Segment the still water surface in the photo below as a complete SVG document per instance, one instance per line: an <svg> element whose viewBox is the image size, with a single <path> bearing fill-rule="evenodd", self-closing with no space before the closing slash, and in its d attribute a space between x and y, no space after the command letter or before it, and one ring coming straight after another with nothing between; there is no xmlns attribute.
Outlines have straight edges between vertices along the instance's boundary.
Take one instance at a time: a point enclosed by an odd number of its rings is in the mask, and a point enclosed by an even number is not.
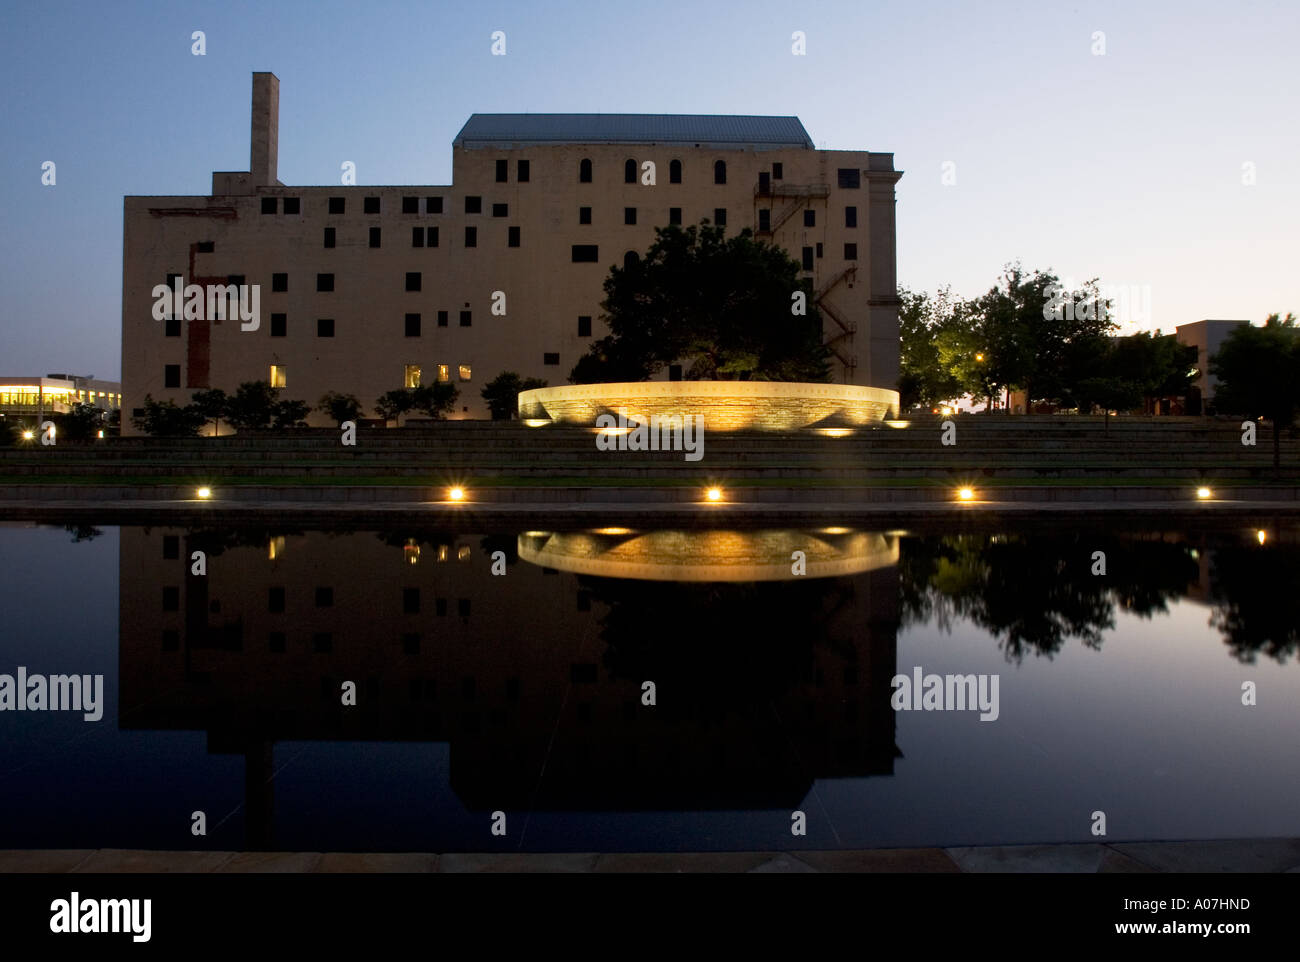
<svg viewBox="0 0 1300 962"><path fill-rule="evenodd" d="M1300 836L1300 668L1300 538L1294 530L1203 532L1052 534L1029 530L940 536L830 528L795 531L665 531L349 532L0 526L0 672L103 674L103 719L88 723L79 712L0 710L0 848L124 848L406 851L616 851L838 848L1092 841L1093 812L1105 812L1107 840ZM892 679L920 674L997 676L996 720L981 721L979 710L894 710ZM793 812L804 812L807 836L791 834ZM193 812L205 813L206 836L192 835ZM194 551L205 553L206 575L191 574ZM492 834L493 812L505 813L505 836ZM1254 683L1257 705L1242 705L1245 682ZM343 705L345 681L355 684L355 705Z"/></svg>

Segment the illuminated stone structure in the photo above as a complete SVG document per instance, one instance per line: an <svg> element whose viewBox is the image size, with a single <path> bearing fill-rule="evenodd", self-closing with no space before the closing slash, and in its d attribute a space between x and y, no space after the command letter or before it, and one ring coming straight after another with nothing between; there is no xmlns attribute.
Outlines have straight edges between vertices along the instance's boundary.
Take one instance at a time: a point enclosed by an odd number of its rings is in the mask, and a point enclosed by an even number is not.
<svg viewBox="0 0 1300 962"><path fill-rule="evenodd" d="M898 391L856 385L758 381L646 381L549 387L522 392L519 396L520 418L593 425L598 416L626 411L628 418L703 416L705 431L757 430L788 431L824 424L869 425L895 416L899 402Z"/></svg>

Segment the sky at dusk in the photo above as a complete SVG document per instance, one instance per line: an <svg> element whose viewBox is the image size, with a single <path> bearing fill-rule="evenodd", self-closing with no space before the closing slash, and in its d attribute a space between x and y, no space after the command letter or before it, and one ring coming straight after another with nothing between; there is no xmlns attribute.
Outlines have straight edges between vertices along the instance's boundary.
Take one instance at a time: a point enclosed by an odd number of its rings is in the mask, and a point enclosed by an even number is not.
<svg viewBox="0 0 1300 962"><path fill-rule="evenodd" d="M451 183L451 140L473 112L700 113L798 115L818 147L892 152L904 176L896 187L899 285L975 297L992 285L1007 261L1149 293L1151 330L1211 317L1262 320L1269 311L1300 311L1300 74L1295 69L1300 3L1079 2L1075 3L684 2L358 3L11 2L0 13L3 227L0 231L0 376L68 372L114 378L119 375L123 195L207 194L212 171L248 169L251 72L269 70L280 78L279 179L289 185L336 185L342 161L355 161L358 185ZM507 56L491 56L491 33L505 31ZM206 33L206 56L190 54L195 30ZM806 56L791 54L793 31L806 34ZM56 186L41 184L44 161L56 163Z"/></svg>

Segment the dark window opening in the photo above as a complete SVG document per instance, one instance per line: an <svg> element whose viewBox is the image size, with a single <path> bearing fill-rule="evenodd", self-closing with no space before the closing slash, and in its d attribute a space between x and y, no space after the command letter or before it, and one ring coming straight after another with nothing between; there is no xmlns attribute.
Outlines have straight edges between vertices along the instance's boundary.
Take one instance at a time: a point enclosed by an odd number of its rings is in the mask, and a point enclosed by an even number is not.
<svg viewBox="0 0 1300 962"><path fill-rule="evenodd" d="M779 162L774 162L772 165L772 178L775 180L783 179L783 163Z"/></svg>
<svg viewBox="0 0 1300 962"><path fill-rule="evenodd" d="M274 215L277 211L277 198L273 197L263 197L261 200L261 213L265 215L269 214Z"/></svg>
<svg viewBox="0 0 1300 962"><path fill-rule="evenodd" d="M330 197L328 201L328 213L332 215L341 215L345 213L345 197Z"/></svg>
<svg viewBox="0 0 1300 962"><path fill-rule="evenodd" d="M472 326L472 312L468 310L461 310L459 313L459 326L464 327L468 327Z"/></svg>
<svg viewBox="0 0 1300 962"><path fill-rule="evenodd" d="M572 262L577 263L588 263L597 262L599 258L597 245L572 245Z"/></svg>
<svg viewBox="0 0 1300 962"><path fill-rule="evenodd" d="M676 159L670 160L670 183L677 184L682 183L682 162Z"/></svg>
<svg viewBox="0 0 1300 962"><path fill-rule="evenodd" d="M324 248L334 248L336 245L336 229L332 227L328 227L324 229Z"/></svg>
<svg viewBox="0 0 1300 962"><path fill-rule="evenodd" d="M165 318L165 336L170 337L179 337L181 334L181 322L179 318L173 317Z"/></svg>
<svg viewBox="0 0 1300 962"><path fill-rule="evenodd" d="M286 593L285 588L281 586L273 586L268 588L268 612L273 613L283 613L286 609L285 605Z"/></svg>
<svg viewBox="0 0 1300 962"><path fill-rule="evenodd" d="M288 281L288 277L287 273L273 273L272 278L272 292L287 292Z"/></svg>
<svg viewBox="0 0 1300 962"><path fill-rule="evenodd" d="M424 236L425 238L424 228L420 227L414 227L412 230L412 248L420 248L424 246Z"/></svg>
<svg viewBox="0 0 1300 962"><path fill-rule="evenodd" d="M682 222L682 209L679 207L673 207L669 209L669 225L680 225Z"/></svg>
<svg viewBox="0 0 1300 962"><path fill-rule="evenodd" d="M544 355L544 365L549 366L557 366L560 362L558 353L546 352Z"/></svg>
<svg viewBox="0 0 1300 962"><path fill-rule="evenodd" d="M682 381L683 367L679 364L669 365L669 381Z"/></svg>
<svg viewBox="0 0 1300 962"><path fill-rule="evenodd" d="M428 227L426 233L426 247L435 248L439 246L439 227Z"/></svg>
<svg viewBox="0 0 1300 962"><path fill-rule="evenodd" d="M283 199L283 213L287 215L295 215L300 214L301 209L300 204L300 198L294 197L287 197Z"/></svg>
<svg viewBox="0 0 1300 962"><path fill-rule="evenodd" d="M380 214L380 198L377 196L364 197L363 210L365 214Z"/></svg>
<svg viewBox="0 0 1300 962"><path fill-rule="evenodd" d="M406 272L405 277L405 290L409 292L415 291L416 292L421 291L422 287L422 272Z"/></svg>
<svg viewBox="0 0 1300 962"><path fill-rule="evenodd" d="M811 209L806 209L803 213L804 226L810 228L816 226L816 211Z"/></svg>
<svg viewBox="0 0 1300 962"><path fill-rule="evenodd" d="M420 592L418 588L409 587L403 589L403 614L418 614L420 610Z"/></svg>
<svg viewBox="0 0 1300 962"><path fill-rule="evenodd" d="M317 323L317 337L330 338L334 337L335 331L334 319L328 318L320 318Z"/></svg>
<svg viewBox="0 0 1300 962"><path fill-rule="evenodd" d="M212 241L206 241L197 243L197 253L213 253L215 250L215 243Z"/></svg>
<svg viewBox="0 0 1300 962"><path fill-rule="evenodd" d="M855 189L860 188L860 172L858 169L846 168L840 168L838 171L838 188Z"/></svg>
<svg viewBox="0 0 1300 962"><path fill-rule="evenodd" d="M508 217L508 204L504 203L494 203L492 206L492 217Z"/></svg>
<svg viewBox="0 0 1300 962"><path fill-rule="evenodd" d="M439 196L426 197L426 212L430 214L443 214L443 198Z"/></svg>
<svg viewBox="0 0 1300 962"><path fill-rule="evenodd" d="M579 337L590 337L592 334L592 316L578 316L578 328L577 332Z"/></svg>
<svg viewBox="0 0 1300 962"><path fill-rule="evenodd" d="M472 226L467 226L465 229L465 248L473 248L477 246L477 228Z"/></svg>
<svg viewBox="0 0 1300 962"><path fill-rule="evenodd" d="M580 207L579 212L579 221L580 225L587 225L591 224L592 211L592 207Z"/></svg>
<svg viewBox="0 0 1300 962"><path fill-rule="evenodd" d="M369 230L369 248L377 248L381 247L381 228L377 227L371 227Z"/></svg>
<svg viewBox="0 0 1300 962"><path fill-rule="evenodd" d="M498 159L495 163L495 179L497 183L508 182L508 160L504 159Z"/></svg>
<svg viewBox="0 0 1300 962"><path fill-rule="evenodd" d="M809 271L813 270L813 261L814 249L811 247L802 247L802 270Z"/></svg>
<svg viewBox="0 0 1300 962"><path fill-rule="evenodd" d="M588 183L592 182L592 160L584 158L580 163L579 181L582 183Z"/></svg>
<svg viewBox="0 0 1300 962"><path fill-rule="evenodd" d="M856 206L849 206L845 208L845 227L850 228L857 228L857 210Z"/></svg>
<svg viewBox="0 0 1300 962"><path fill-rule="evenodd" d="M637 179L637 166L634 159L627 159L625 162L625 183L636 183Z"/></svg>
<svg viewBox="0 0 1300 962"><path fill-rule="evenodd" d="M823 245L820 241L816 245L816 258L823 258Z"/></svg>
<svg viewBox="0 0 1300 962"><path fill-rule="evenodd" d="M530 161L525 159L521 159L517 161L517 182L529 182L530 178Z"/></svg>
<svg viewBox="0 0 1300 962"><path fill-rule="evenodd" d="M181 384L180 371L180 364L170 364L165 366L164 371L164 387L169 388L180 388Z"/></svg>
<svg viewBox="0 0 1300 962"><path fill-rule="evenodd" d="M635 225L637 222L637 209L634 207L625 207L624 215L625 219L625 225Z"/></svg>
<svg viewBox="0 0 1300 962"><path fill-rule="evenodd" d="M317 273L317 279L316 290L319 292L333 292L335 288L334 283L334 273Z"/></svg>
<svg viewBox="0 0 1300 962"><path fill-rule="evenodd" d="M516 226L512 226L508 228L508 246L514 248L520 247L520 227Z"/></svg>
<svg viewBox="0 0 1300 962"><path fill-rule="evenodd" d="M175 535L164 535L162 541L162 556L164 560L179 560L179 536Z"/></svg>
<svg viewBox="0 0 1300 962"><path fill-rule="evenodd" d="M180 599L179 587L175 586L164 586L162 590L162 611L179 611Z"/></svg>
<svg viewBox="0 0 1300 962"><path fill-rule="evenodd" d="M448 311L444 310L437 311L437 327L447 327L448 325L449 316Z"/></svg>
<svg viewBox="0 0 1300 962"><path fill-rule="evenodd" d="M844 259L849 260L857 260L857 243L844 243Z"/></svg>
<svg viewBox="0 0 1300 962"><path fill-rule="evenodd" d="M771 228L770 223L770 209L763 208L758 210L758 230L761 232L770 232Z"/></svg>
<svg viewBox="0 0 1300 962"><path fill-rule="evenodd" d="M404 196L402 199L402 214L419 214L419 198L412 196Z"/></svg>
<svg viewBox="0 0 1300 962"><path fill-rule="evenodd" d="M725 161L719 160L715 162L714 171L715 184L726 184L726 165Z"/></svg>
<svg viewBox="0 0 1300 962"><path fill-rule="evenodd" d="M270 335L273 337L282 337L286 336L287 322L287 315L284 313L273 313L271 316L271 326Z"/></svg>
<svg viewBox="0 0 1300 962"><path fill-rule="evenodd" d="M315 603L316 607L331 607L333 604L333 592L332 587L317 587L315 590Z"/></svg>
<svg viewBox="0 0 1300 962"><path fill-rule="evenodd" d="M727 220L727 212L725 208L719 208L714 210L714 221L716 226L726 226Z"/></svg>
<svg viewBox="0 0 1300 962"><path fill-rule="evenodd" d="M627 270L636 266L639 262L639 256L636 251L627 251L624 256L623 263L624 269Z"/></svg>
<svg viewBox="0 0 1300 962"><path fill-rule="evenodd" d="M421 314L417 313L407 313L405 316L405 337L417 337L421 336Z"/></svg>
<svg viewBox="0 0 1300 962"><path fill-rule="evenodd" d="M464 210L466 214L480 214L482 210L482 200L481 196L466 196L464 199Z"/></svg>

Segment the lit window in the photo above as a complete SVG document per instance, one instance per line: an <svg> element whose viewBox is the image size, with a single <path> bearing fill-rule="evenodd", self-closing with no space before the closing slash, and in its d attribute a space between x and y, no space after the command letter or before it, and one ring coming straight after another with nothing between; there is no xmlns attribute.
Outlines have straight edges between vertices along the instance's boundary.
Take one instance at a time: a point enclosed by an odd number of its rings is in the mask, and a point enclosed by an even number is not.
<svg viewBox="0 0 1300 962"><path fill-rule="evenodd" d="M458 368L459 378L462 381L471 381L471 366L467 364L460 364Z"/></svg>
<svg viewBox="0 0 1300 962"><path fill-rule="evenodd" d="M421 368L419 365L407 364L404 370L404 387L409 388L415 388L420 386L421 380Z"/></svg>
<svg viewBox="0 0 1300 962"><path fill-rule="evenodd" d="M284 388L287 386L286 369L283 365L270 365L270 383L273 388Z"/></svg>
<svg viewBox="0 0 1300 962"><path fill-rule="evenodd" d="M448 364L438 364L438 381L442 382L446 382L450 380L450 368Z"/></svg>

